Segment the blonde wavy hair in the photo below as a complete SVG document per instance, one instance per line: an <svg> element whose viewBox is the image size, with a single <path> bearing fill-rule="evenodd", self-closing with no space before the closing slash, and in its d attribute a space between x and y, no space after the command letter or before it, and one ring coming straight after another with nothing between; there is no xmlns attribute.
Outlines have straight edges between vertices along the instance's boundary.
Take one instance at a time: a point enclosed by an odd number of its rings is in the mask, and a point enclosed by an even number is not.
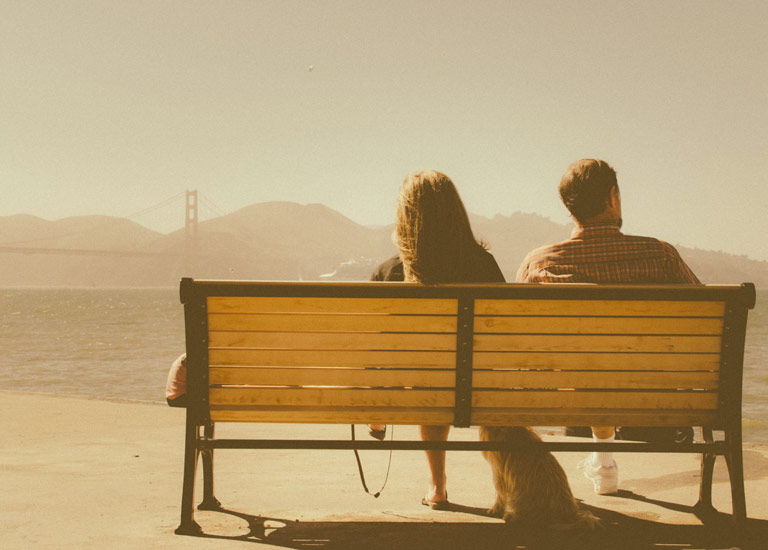
<svg viewBox="0 0 768 550"><path fill-rule="evenodd" d="M462 282L462 275L475 257L478 249L485 249L484 245L476 240L472 232L467 213L453 182L445 174L432 170L424 170L407 175L400 188L393 239L399 250L399 254L403 263L405 281L428 284Z"/></svg>

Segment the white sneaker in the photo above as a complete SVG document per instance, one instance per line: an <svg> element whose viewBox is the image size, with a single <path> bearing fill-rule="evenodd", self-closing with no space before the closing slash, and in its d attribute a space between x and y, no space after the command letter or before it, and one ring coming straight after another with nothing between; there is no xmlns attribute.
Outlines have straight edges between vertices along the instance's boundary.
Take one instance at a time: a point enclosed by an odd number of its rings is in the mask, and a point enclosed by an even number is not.
<svg viewBox="0 0 768 550"><path fill-rule="evenodd" d="M591 455L579 464L579 468L584 468L584 476L593 482L594 486L594 492L599 495L618 494L618 467L614 460L610 466L598 466L594 465Z"/></svg>

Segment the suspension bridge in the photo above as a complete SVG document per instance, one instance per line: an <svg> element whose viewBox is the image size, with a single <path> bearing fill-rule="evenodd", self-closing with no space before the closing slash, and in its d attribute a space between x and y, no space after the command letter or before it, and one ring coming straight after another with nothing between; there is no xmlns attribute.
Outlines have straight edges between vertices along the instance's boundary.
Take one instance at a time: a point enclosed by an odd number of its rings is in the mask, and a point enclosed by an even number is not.
<svg viewBox="0 0 768 550"><path fill-rule="evenodd" d="M54 234L39 238L9 242L0 242L0 253L61 255L139 257L166 256L176 256L190 258L198 256L198 228L200 217L200 206L204 205L212 215L210 217L226 215L223 211L196 190L188 190L123 218L135 221L153 213L164 212L171 206L178 208L178 204L183 198L185 215L184 232L184 245L182 250L174 253L162 252L151 252L144 250L76 248L45 246L45 243L98 231L98 227L90 227L86 229L62 234Z"/></svg>

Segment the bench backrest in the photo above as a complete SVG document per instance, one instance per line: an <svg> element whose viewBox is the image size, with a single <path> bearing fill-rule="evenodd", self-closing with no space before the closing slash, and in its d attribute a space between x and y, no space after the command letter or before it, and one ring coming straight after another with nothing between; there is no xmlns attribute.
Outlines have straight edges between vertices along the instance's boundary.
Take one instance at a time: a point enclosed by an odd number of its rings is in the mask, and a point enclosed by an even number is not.
<svg viewBox="0 0 768 550"><path fill-rule="evenodd" d="M212 421L497 425L585 425L664 426L699 425L718 427L735 414L740 418L742 361L747 310L754 306L755 292L752 284L695 286L550 284L544 285L418 285L402 283L299 283L198 281L183 279L181 293L186 310L188 382L191 406Z"/></svg>

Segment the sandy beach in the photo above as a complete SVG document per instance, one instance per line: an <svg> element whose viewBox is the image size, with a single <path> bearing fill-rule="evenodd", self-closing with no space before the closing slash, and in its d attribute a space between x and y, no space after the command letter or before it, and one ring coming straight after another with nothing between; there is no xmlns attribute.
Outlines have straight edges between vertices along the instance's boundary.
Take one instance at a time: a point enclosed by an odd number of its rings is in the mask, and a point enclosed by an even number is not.
<svg viewBox="0 0 768 550"><path fill-rule="evenodd" d="M488 467L477 452L452 452L448 459L449 497L453 505L450 511L433 511L421 505L426 466L421 452L398 452L393 455L389 480L378 500L363 492L351 451L218 451L216 457L216 493L225 511L195 513L206 536L196 537L174 535L179 519L182 479L184 411L164 406L0 391L0 413L6 421L7 441L0 456L3 492L0 507L0 530L4 549L219 548L487 548L729 548L768 548L768 446L745 445L745 472L748 516L747 533L735 534L729 528L730 492L724 461L718 458L712 500L722 515L706 525L690 512L698 496L699 458L691 455L620 455L620 495L596 496L576 466L583 457L580 453L561 453L557 455L582 506L601 518L604 527L595 533L565 536L509 526L484 514L494 495ZM220 425L219 436L258 432L270 437L348 438L349 426L269 425ZM383 451L361 453L370 488L377 491L383 481L389 454ZM395 427L395 437L414 438L414 427ZM474 439L476 430L453 430L453 439Z"/></svg>

